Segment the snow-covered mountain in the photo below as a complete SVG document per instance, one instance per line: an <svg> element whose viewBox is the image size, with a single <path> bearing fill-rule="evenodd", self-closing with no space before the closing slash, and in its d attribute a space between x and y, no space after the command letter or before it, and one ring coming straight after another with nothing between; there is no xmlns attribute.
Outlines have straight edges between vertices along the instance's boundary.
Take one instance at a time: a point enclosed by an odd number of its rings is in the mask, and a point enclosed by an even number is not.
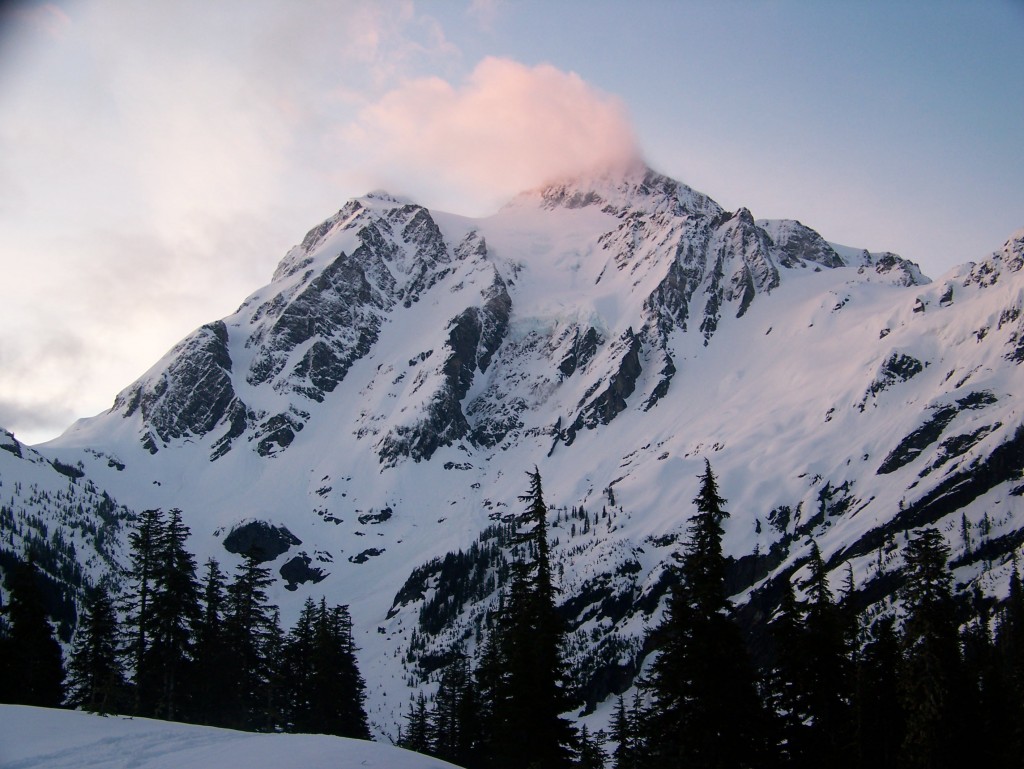
<svg viewBox="0 0 1024 769"><path fill-rule="evenodd" d="M131 509L180 507L193 531L192 549L231 565L239 550L259 541L282 575L275 597L288 621L308 594L350 604L361 637L363 671L370 685L370 716L379 731L393 734L410 694L458 639L472 647L484 608L496 598L493 576L504 549L500 521L519 510L527 469L539 467L555 520L551 531L581 696L592 705L630 681L665 588L665 567L680 548L704 459L710 460L730 505L725 548L735 560L731 582L755 625L778 579L799 571L814 538L839 584L849 562L867 601L889 595L904 531L930 524L948 533L959 580L999 595L1010 570L1006 559L1024 543L1024 419L1018 399L1024 391L1024 229L991 255L930 282L906 259L836 246L796 221L756 221L748 211L726 212L706 196L642 167L624 174L589 176L521 195L492 217L473 219L432 211L378 192L348 203L284 256L270 283L247 298L235 314L194 331L118 396L109 412L79 422L37 451L55 466L69 467Z"/></svg>

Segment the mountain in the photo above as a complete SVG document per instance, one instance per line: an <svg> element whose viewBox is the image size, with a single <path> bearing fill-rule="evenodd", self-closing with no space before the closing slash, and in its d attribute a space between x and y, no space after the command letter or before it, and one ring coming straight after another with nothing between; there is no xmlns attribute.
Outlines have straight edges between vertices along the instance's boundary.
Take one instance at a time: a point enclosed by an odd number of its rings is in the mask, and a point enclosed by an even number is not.
<svg viewBox="0 0 1024 769"><path fill-rule="evenodd" d="M256 544L281 576L274 596L289 623L308 594L350 605L358 630L371 719L379 733L395 735L412 686L426 687L457 641L472 650L510 550L505 520L519 509L528 469L540 468L553 518L551 534L580 705L591 709L632 682L671 576L666 568L681 547L704 459L711 461L731 513L725 539L735 600L755 631L776 598L780 579L799 574L816 540L839 587L849 564L864 603L890 608L900 572L899 542L914 528L934 524L947 534L959 583L998 596L1005 590L1011 556L1024 541L1024 427L1016 399L1024 389L1024 229L989 256L932 281L901 257L837 246L797 221L756 221L747 209L728 213L708 197L641 166L621 174L590 175L520 195L492 217L469 220L376 192L348 203L286 254L269 284L249 296L234 314L195 330L117 397L111 410L79 423L36 451L53 467L70 467L131 510L180 507L193 531L192 549L233 566L238 553Z"/></svg>

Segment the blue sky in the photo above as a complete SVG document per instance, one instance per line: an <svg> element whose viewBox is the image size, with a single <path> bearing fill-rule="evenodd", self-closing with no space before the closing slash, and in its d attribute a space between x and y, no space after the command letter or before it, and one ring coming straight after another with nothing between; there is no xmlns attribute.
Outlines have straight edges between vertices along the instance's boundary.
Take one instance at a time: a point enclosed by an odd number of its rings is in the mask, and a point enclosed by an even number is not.
<svg viewBox="0 0 1024 769"><path fill-rule="evenodd" d="M76 419L109 407L114 395L194 327L233 311L248 293L264 283L287 248L349 198L379 186L458 214L485 215L517 191L582 162L636 145L653 167L712 196L729 210L745 205L757 218L797 218L837 243L901 253L933 276L996 249L1024 220L1024 2L1006 0L966 2L604 2L247 0L122 2L112 0L7 3L0 12L0 286L0 423L30 443L52 436Z"/></svg>

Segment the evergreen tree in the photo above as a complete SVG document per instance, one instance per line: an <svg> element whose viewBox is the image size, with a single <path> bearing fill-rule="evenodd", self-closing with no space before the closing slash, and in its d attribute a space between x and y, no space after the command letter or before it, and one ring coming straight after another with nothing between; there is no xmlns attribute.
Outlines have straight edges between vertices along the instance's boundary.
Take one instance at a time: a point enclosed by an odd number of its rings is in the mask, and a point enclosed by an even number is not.
<svg viewBox="0 0 1024 769"><path fill-rule="evenodd" d="M900 664L900 639L895 630L893 617L877 619L868 632L868 638L861 652L857 666L854 704L855 739L856 747L854 758L859 769L896 769L901 766L901 748L904 738L904 718L897 677Z"/></svg>
<svg viewBox="0 0 1024 769"><path fill-rule="evenodd" d="M499 609L488 616L489 625L481 645L473 677L475 697L478 703L479 739L474 748L475 761L471 766L490 767L492 757L496 751L495 735L504 732L503 722L508 685L508 666L504 654L502 639L506 631L504 626L507 615L504 604L504 592L499 597Z"/></svg>
<svg viewBox="0 0 1024 769"><path fill-rule="evenodd" d="M288 730L301 733L311 733L315 731L316 717L311 693L315 678L314 664L315 629L317 617L317 607L312 598L307 597L296 623L290 632L285 645L284 662L288 681L287 714Z"/></svg>
<svg viewBox="0 0 1024 769"><path fill-rule="evenodd" d="M287 724L287 674L283 656L286 643L284 631L281 626L279 609L275 606L270 610L270 620L264 644L263 654L265 662L266 678L263 692L262 721L256 728L261 731L271 732L283 730Z"/></svg>
<svg viewBox="0 0 1024 769"><path fill-rule="evenodd" d="M400 747L425 755L432 753L432 745L430 737L430 728L426 697L421 691L416 698L415 702L410 704L408 713L406 717L406 729L399 742Z"/></svg>
<svg viewBox="0 0 1024 769"><path fill-rule="evenodd" d="M818 546L813 543L810 561L811 574L807 586L805 633L801 643L803 680L802 685L806 706L807 727L803 733L806 740L805 754L809 766L829 766L838 769L850 763L852 734L850 730L851 664L845 615L834 601L828 582L828 574Z"/></svg>
<svg viewBox="0 0 1024 769"><path fill-rule="evenodd" d="M1014 558L1009 588L1009 594L1003 607L995 635L996 659L999 671L999 680L1003 690L1003 698L1006 704L1003 714L1003 735L1004 755L1017 759L1024 754L1024 587L1016 560ZM1003 765L1009 765L1009 761L1005 761Z"/></svg>
<svg viewBox="0 0 1024 769"><path fill-rule="evenodd" d="M151 606L157 564L162 543L164 522L162 509L150 509L142 512L136 528L129 535L131 569L129 573L131 584L125 598L124 610L126 618L124 627L127 639L125 651L129 657L134 687L134 713L142 715L150 715L154 712L159 688L159 675L148 666L153 622Z"/></svg>
<svg viewBox="0 0 1024 769"><path fill-rule="evenodd" d="M604 769L607 759L607 754L603 745L606 735L601 730L591 735L585 723L580 731L578 755L575 765L576 769Z"/></svg>
<svg viewBox="0 0 1024 769"><path fill-rule="evenodd" d="M534 765L548 769L570 766L576 736L571 723L560 715L569 708L562 648L564 629L556 608L546 529L547 510L539 471L535 468L529 475L529 490L519 498L527 507L517 520L522 531L516 540L524 555L513 563L507 606L497 624L496 651L505 669L491 681L489 723L490 756L494 766L519 768Z"/></svg>
<svg viewBox="0 0 1024 769"><path fill-rule="evenodd" d="M963 698L957 708L965 722L960 726L961 731L975 738L978 744L971 753L973 759L992 765L1009 765L1014 757L1004 751L1013 732L1013 723L1006 718L1011 707L1007 699L1007 692L992 633L992 620L989 604L976 583L971 596L971 612L974 617L961 628L960 637L962 660L960 676L963 688Z"/></svg>
<svg viewBox="0 0 1024 769"><path fill-rule="evenodd" d="M479 716L477 712L477 702L467 659L463 654L457 652L452 662L447 666L442 674L431 717L430 730L433 755L460 766L469 766L476 760L475 749L479 741Z"/></svg>
<svg viewBox="0 0 1024 769"><path fill-rule="evenodd" d="M804 734L807 728L808 709L804 679L803 656L802 649L806 632L802 609L798 606L793 585L790 579L786 576L782 600L769 625L770 638L773 650L771 667L768 673L767 688L767 703L772 719L775 748L782 765L792 767L803 766L807 760L805 753L807 740Z"/></svg>
<svg viewBox="0 0 1024 769"><path fill-rule="evenodd" d="M613 769L636 769L637 765L636 756L636 735L635 724L621 694L617 699L610 725L610 736L615 746L612 753Z"/></svg>
<svg viewBox="0 0 1024 769"><path fill-rule="evenodd" d="M755 684L755 675L738 627L727 614L729 605L725 592L725 563L721 542L726 511L710 466L707 462L699 493L694 501L698 512L690 519L689 540L680 568L681 580L670 596L665 618L658 631L659 653L652 666L650 685L654 704L645 717L646 740L652 767L726 768L751 766L764 758L764 717Z"/></svg>
<svg viewBox="0 0 1024 769"><path fill-rule="evenodd" d="M127 684L119 657L117 620L113 604L104 588L98 587L90 594L83 617L79 624L76 640L68 665L68 705L88 711L101 714L121 712L128 705Z"/></svg>
<svg viewBox="0 0 1024 769"><path fill-rule="evenodd" d="M948 548L938 529L925 529L907 543L904 555L907 571L907 581L903 591L906 614L903 631L903 658L900 674L901 700L906 719L902 758L903 766L936 769L954 765L953 760L958 743L955 707L960 691L958 676L960 661L957 632L951 589L952 576L947 568Z"/></svg>
<svg viewBox="0 0 1024 769"><path fill-rule="evenodd" d="M9 603L4 609L7 621L7 634L0 646L0 702L48 707L59 707L64 699L62 651L48 618L40 585L41 575L34 563L19 561L6 577L6 586L9 593Z"/></svg>
<svg viewBox="0 0 1024 769"><path fill-rule="evenodd" d="M206 562L202 586L202 608L194 624L194 649L189 688L192 693L191 713L193 719L199 723L217 726L226 726L231 722L226 716L230 707L231 693L236 682L231 675L230 653L225 625L227 608L226 581L217 561L211 558Z"/></svg>
<svg viewBox="0 0 1024 769"><path fill-rule="evenodd" d="M270 661L267 656L268 639L273 631L273 608L268 604L267 589L272 582L269 569L263 566L253 554L245 554L227 591L228 607L225 625L228 654L227 671L233 683L229 694L231 701L227 718L229 726L246 729L257 729L265 723L265 692L270 676Z"/></svg>
<svg viewBox="0 0 1024 769"><path fill-rule="evenodd" d="M183 523L181 509L174 508L168 512L159 537L152 569L152 583L148 605L149 647L146 651L146 668L152 675L156 687L153 713L170 721L178 718L187 692L179 692L179 685L185 682L192 660L194 627L200 615L199 585L196 575L195 559L185 546L191 530Z"/></svg>
<svg viewBox="0 0 1024 769"><path fill-rule="evenodd" d="M313 664L313 679L311 683L311 698L316 719L315 731L358 739L371 739L365 708L365 683L358 669L355 646L352 634L352 622L347 606L328 607L322 598L318 611L314 631Z"/></svg>

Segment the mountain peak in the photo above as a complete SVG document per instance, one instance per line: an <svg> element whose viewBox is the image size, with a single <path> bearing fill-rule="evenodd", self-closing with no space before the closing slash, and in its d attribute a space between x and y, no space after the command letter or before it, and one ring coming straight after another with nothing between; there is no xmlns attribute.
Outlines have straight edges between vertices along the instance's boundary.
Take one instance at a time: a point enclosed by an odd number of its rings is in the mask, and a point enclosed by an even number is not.
<svg viewBox="0 0 1024 769"><path fill-rule="evenodd" d="M615 210L630 208L642 208L652 212L665 210L677 214L693 214L717 216L724 210L709 197L679 182L653 170L642 160L635 158L626 162L602 167L551 182L539 188L522 193L511 202L509 206L539 205L546 209L564 208L575 209L596 205Z"/></svg>

